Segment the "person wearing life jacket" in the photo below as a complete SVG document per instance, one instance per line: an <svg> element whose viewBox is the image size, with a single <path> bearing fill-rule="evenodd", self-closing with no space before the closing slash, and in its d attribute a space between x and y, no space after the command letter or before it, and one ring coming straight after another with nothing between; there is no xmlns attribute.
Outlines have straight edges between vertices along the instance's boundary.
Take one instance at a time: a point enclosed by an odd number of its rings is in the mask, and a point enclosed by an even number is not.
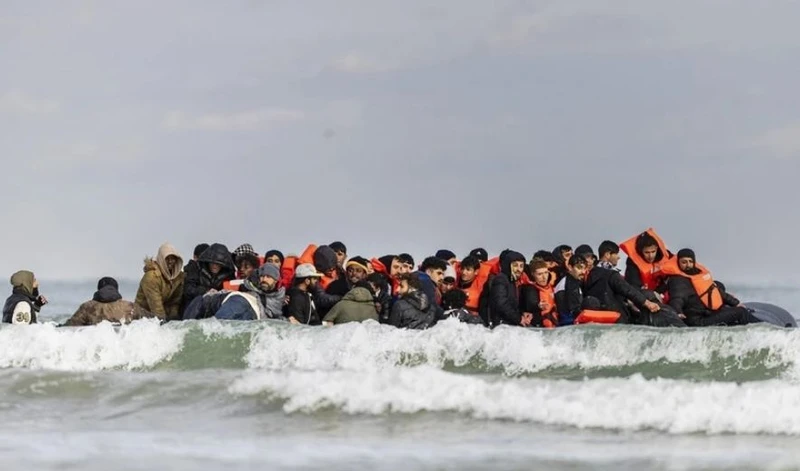
<svg viewBox="0 0 800 471"><path fill-rule="evenodd" d="M297 266L293 286L288 291L289 301L284 310L284 315L292 324L321 325L321 321L312 291L324 274L317 271L313 264L304 263Z"/></svg>
<svg viewBox="0 0 800 471"><path fill-rule="evenodd" d="M660 293L664 291L663 281L664 277L660 267L672 257L672 253L668 250L662 239L650 228L620 244L620 248L627 256L625 273L624 277L630 284L644 290L648 290Z"/></svg>
<svg viewBox="0 0 800 471"><path fill-rule="evenodd" d="M235 278L235 268L231 254L225 244L214 243L199 257L196 270L193 270L186 274L183 292L183 308L187 307L189 303L197 297L211 291L215 292L223 289L224 283Z"/></svg>
<svg viewBox="0 0 800 471"><path fill-rule="evenodd" d="M14 273L9 280L12 287L12 293L6 300L3 310L3 322L15 324L33 324L38 322L38 314L43 306L48 303L47 299L39 293L39 283L33 272L24 270Z"/></svg>
<svg viewBox="0 0 800 471"><path fill-rule="evenodd" d="M419 277L420 272L412 272L414 273L399 275L400 286L398 292L399 296L398 300L393 304L390 314L389 323L395 327L402 328L422 330L434 326L437 322L437 311L434 307L434 304L424 292L422 283Z"/></svg>
<svg viewBox="0 0 800 471"><path fill-rule="evenodd" d="M558 315L554 290L550 283L551 273L547 262L543 260L533 260L528 267L528 273L533 284L525 284L520 287L520 310L523 312L528 312L532 313L532 318L531 327L538 327L553 328L558 326Z"/></svg>
<svg viewBox="0 0 800 471"><path fill-rule="evenodd" d="M258 269L260 265L258 257L255 254L245 253L237 256L235 261L236 271L236 277L237 278L223 282L223 290L232 291L238 291L244 280L248 278Z"/></svg>
<svg viewBox="0 0 800 471"><path fill-rule="evenodd" d="M596 309L602 311L613 311L619 313L620 317L615 323L630 323L660 327L685 327L685 324L674 311L654 299L649 298L647 294L629 283L624 279L619 271L613 268L605 268L611 264L598 262L598 265L589 269L583 284L583 295L599 300ZM609 259L609 253L614 251L619 252L619 247L610 247L607 243L603 243L598 251L603 251L605 258ZM582 256L587 262L587 269L590 264L588 259L593 256L596 261L599 257L584 253L580 255L576 252L575 256Z"/></svg>
<svg viewBox="0 0 800 471"><path fill-rule="evenodd" d="M485 284L489 277L488 265L482 264L478 258L473 255L469 255L462 260L460 264L460 275L457 280L457 287L466 294L465 308L476 314L478 313L481 293Z"/></svg>
<svg viewBox="0 0 800 471"><path fill-rule="evenodd" d="M332 307L349 291L349 287L347 283L334 283L340 279L337 257L335 251L328 246L322 245L317 248L313 255L313 261L316 271L323 274L319 281L310 287L310 292L313 296L316 308L321 319L325 316Z"/></svg>
<svg viewBox="0 0 800 471"><path fill-rule="evenodd" d="M441 297L442 295L440 287L445 273L449 265L445 260L433 256L425 258L420 266L420 270L416 272L422 284L422 289L428 297L437 312L438 317L444 312L441 308Z"/></svg>
<svg viewBox="0 0 800 471"><path fill-rule="evenodd" d="M559 326L572 325L583 310L589 307L596 307L600 304L598 300L585 300L583 293L583 282L586 276L588 270L588 266L584 258L572 255L566 260L567 268L566 275L562 277L554 288L555 297L558 315Z"/></svg>
<svg viewBox="0 0 800 471"><path fill-rule="evenodd" d="M519 308L519 284L525 269L525 257L521 253L507 249L501 253L499 258L500 272L485 283L481 298L479 313L485 325L493 328L502 324L514 326L522 326L527 327L531 325L533 315L529 312L522 312Z"/></svg>
<svg viewBox="0 0 800 471"><path fill-rule="evenodd" d="M739 325L760 322L739 300L727 292L722 285L714 280L709 270L697 262L694 251L685 247L679 251L676 256L669 260L663 267L663 271L667 276L666 285L669 296L669 305L685 316L686 324L692 326Z"/></svg>
<svg viewBox="0 0 800 471"><path fill-rule="evenodd" d="M372 267L375 272L385 275L390 285L393 298L399 286L399 282L398 278L405 269L399 256L393 255L386 255L379 258L371 260Z"/></svg>
<svg viewBox="0 0 800 471"><path fill-rule="evenodd" d="M279 270L282 268L285 258L282 252L275 249L271 249L266 252L264 256L264 263L274 264Z"/></svg>
<svg viewBox="0 0 800 471"><path fill-rule="evenodd" d="M483 321L477 312L469 311L465 306L467 295L464 291L457 289L453 289L443 294L442 299L442 306L444 310L444 318L456 318L461 322L469 324L476 324L483 325Z"/></svg>
<svg viewBox="0 0 800 471"><path fill-rule="evenodd" d="M181 320L181 305L183 297L185 274L182 270L183 260L176 248L168 243L164 243L159 248L156 258L146 258L143 267L144 274L140 282L134 303L144 309L157 315L160 319L173 320Z"/></svg>
<svg viewBox="0 0 800 471"><path fill-rule="evenodd" d="M347 248L344 243L340 241L336 241L329 244L329 247L335 252L337 260L337 267L341 270L341 274L344 275L345 266L345 262L347 259Z"/></svg>
<svg viewBox="0 0 800 471"><path fill-rule="evenodd" d="M280 275L279 269L272 264L264 264L246 278L237 292L225 292L217 293L213 295L223 297L219 307L214 314L217 319L236 320L282 319L283 313L285 289L278 286Z"/></svg>
<svg viewBox="0 0 800 471"><path fill-rule="evenodd" d="M113 277L102 277L97 284L97 289L91 300L82 303L72 316L60 326L82 326L95 325L105 321L113 323L127 323L138 319L158 316L145 310L130 301L124 300L119 292L118 282Z"/></svg>
<svg viewBox="0 0 800 471"><path fill-rule="evenodd" d="M548 283L552 286L556 285L559 278L557 271L558 270L559 264L555 257L551 251L544 250L540 250L535 252L530 262L541 261L546 262L550 274Z"/></svg>

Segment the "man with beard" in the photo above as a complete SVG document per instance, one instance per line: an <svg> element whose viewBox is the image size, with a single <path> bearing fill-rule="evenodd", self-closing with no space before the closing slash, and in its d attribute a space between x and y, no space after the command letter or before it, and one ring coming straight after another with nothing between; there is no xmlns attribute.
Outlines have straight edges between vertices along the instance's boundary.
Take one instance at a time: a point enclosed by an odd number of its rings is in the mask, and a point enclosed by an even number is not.
<svg viewBox="0 0 800 471"><path fill-rule="evenodd" d="M221 306L214 315L217 319L245 320L254 320L266 318L277 319L282 318L285 294L285 289L278 286L280 275L279 269L272 264L264 264L248 277L242 284L238 292L224 293L218 293L214 296L224 296Z"/></svg>

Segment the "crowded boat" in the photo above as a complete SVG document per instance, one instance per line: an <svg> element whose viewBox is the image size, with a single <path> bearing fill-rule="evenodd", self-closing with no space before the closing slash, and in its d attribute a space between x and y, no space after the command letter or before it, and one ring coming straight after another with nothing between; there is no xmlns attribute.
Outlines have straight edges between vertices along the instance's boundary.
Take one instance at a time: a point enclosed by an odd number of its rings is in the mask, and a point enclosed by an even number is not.
<svg viewBox="0 0 800 471"><path fill-rule="evenodd" d="M174 246L165 242L152 257L146 258L135 299L124 300L115 277L100 277L93 298L80 305L63 326L95 325L101 322L124 323L143 318L157 318L167 322L210 318L245 321L272 320L305 325L327 326L371 320L399 328L427 329L448 318L491 328L501 325L551 329L578 324L631 324L660 327L734 326L762 322L757 310L742 303L698 261L694 250L685 247L673 253L654 229L650 228L620 243L605 240L594 249L589 245L560 245L552 250L537 250L529 259L521 252L508 249L491 258L484 248L475 248L462 258L449 249L440 249L417 264L409 253L390 254L377 257L349 256L347 246L339 241L324 245L311 244L300 254L285 255L275 248L260 254L248 243L242 244L232 251L222 243L198 244L188 262ZM3 323L37 324L40 312L48 303L33 272L21 269L10 277L12 291L3 308ZM622 253L626 256L624 269L618 268ZM778 321L788 327L794 321Z"/></svg>

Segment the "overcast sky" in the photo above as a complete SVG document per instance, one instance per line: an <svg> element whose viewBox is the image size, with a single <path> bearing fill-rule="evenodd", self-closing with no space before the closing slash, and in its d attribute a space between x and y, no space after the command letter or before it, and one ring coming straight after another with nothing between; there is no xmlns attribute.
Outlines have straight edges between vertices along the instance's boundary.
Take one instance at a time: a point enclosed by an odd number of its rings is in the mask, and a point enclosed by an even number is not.
<svg viewBox="0 0 800 471"><path fill-rule="evenodd" d="M419 257L448 246L462 256L478 245L495 253L508 246L530 255L536 248L624 239L652 224L673 249L692 246L720 279L771 279L796 273L800 262L797 178L800 174L800 3L776 0L664 1L345 0L331 1L8 1L0 3L0 193L3 230L0 272L32 268L40 278L140 277L143 257L168 240L188 257L197 242L250 243L260 252L277 247L290 254L312 242L345 241L353 256L408 251Z"/></svg>

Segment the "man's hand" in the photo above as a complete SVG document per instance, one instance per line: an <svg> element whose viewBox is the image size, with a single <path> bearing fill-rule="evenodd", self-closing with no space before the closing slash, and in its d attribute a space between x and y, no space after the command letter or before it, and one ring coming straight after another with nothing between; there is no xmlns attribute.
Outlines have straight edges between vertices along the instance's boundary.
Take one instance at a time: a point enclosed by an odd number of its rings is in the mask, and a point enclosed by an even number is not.
<svg viewBox="0 0 800 471"><path fill-rule="evenodd" d="M294 317L292 316L288 318L290 323L299 325L301 323Z"/></svg>
<svg viewBox="0 0 800 471"><path fill-rule="evenodd" d="M648 300L644 303L644 307L650 311L652 313L658 312L661 308L658 304Z"/></svg>
<svg viewBox="0 0 800 471"><path fill-rule="evenodd" d="M527 327L532 323L532 319L533 317L532 313L527 313L527 312L522 314L521 319L520 325Z"/></svg>
<svg viewBox="0 0 800 471"><path fill-rule="evenodd" d="M41 295L37 298L37 303L42 306L46 305L48 302L47 298L45 296Z"/></svg>

